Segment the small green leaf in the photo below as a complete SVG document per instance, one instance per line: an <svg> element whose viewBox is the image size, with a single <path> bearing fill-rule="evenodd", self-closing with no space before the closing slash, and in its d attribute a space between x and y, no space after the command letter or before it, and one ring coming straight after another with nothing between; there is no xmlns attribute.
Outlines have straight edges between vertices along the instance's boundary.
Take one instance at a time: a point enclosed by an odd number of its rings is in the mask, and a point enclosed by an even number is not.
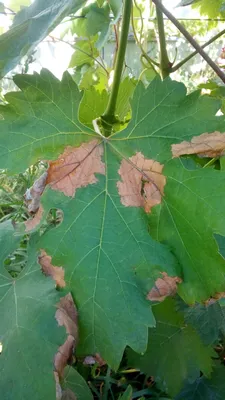
<svg viewBox="0 0 225 400"><path fill-rule="evenodd" d="M67 367L65 370L64 374L63 387L64 390L68 389L72 391L75 395L77 400L93 400L93 397L91 392L85 380L84 379L75 369L71 367Z"/></svg>
<svg viewBox="0 0 225 400"><path fill-rule="evenodd" d="M106 108L109 98L109 93L105 89L101 92L97 91L95 88L91 88L85 92L80 105L79 113L80 121L91 128L93 128L92 121L97 118L101 116L104 112ZM136 86L136 81L127 77L121 82L119 90L116 108L116 114L121 122L128 116L131 108L130 103L131 99Z"/></svg>
<svg viewBox="0 0 225 400"><path fill-rule="evenodd" d="M133 392L132 387L133 386L129 385L126 390L119 398L119 400L131 400L132 398L132 394Z"/></svg>
<svg viewBox="0 0 225 400"><path fill-rule="evenodd" d="M110 19L110 9L107 3L100 7L95 3L93 3L83 8L79 15L84 18L79 18L74 21L73 26L73 32L80 36L89 37L96 36L94 35L99 34L96 46L99 48L101 48L107 39L109 34L111 20Z"/></svg>
<svg viewBox="0 0 225 400"><path fill-rule="evenodd" d="M194 2L192 7L200 9L199 10L201 15L206 15L210 18L216 18L220 16L224 16L223 6L224 2L224 0L203 0L199 1L196 1L196 5Z"/></svg>
<svg viewBox="0 0 225 400"><path fill-rule="evenodd" d="M197 333L189 326L185 323L181 314L176 310L174 300L168 299L161 304L154 307L154 312L156 320L156 328L149 329L149 340L146 353L142 356L135 354L132 350L128 351L128 360L129 364L154 377L155 380L160 383L163 389L168 389L169 394L174 396L178 393L186 379L196 379L202 371L205 375L209 376L212 370L211 363L211 357L215 354L210 348L204 347Z"/></svg>
<svg viewBox="0 0 225 400"><path fill-rule="evenodd" d="M93 129L93 126L92 121L101 116L105 110L108 102L109 96L108 92L105 89L101 92L98 91L93 87L86 91L85 91L80 105L79 114L80 121L84 124Z"/></svg>
<svg viewBox="0 0 225 400"><path fill-rule="evenodd" d="M99 54L99 53L95 46L95 42L96 41L94 39L86 40L79 41L76 45L75 51L72 56L70 61L69 68L72 68L84 65L84 64L93 65L96 57L97 58Z"/></svg>

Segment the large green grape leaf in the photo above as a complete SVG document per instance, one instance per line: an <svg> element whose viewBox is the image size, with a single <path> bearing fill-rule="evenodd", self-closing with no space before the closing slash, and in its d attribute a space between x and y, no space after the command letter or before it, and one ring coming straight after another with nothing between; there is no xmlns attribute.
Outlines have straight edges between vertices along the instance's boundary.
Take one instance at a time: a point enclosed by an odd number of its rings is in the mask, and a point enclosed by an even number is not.
<svg viewBox="0 0 225 400"><path fill-rule="evenodd" d="M225 396L225 387L224 376L225 370L224 365L217 363L215 368L212 374L211 379L207 379L206 377L202 376L197 379L194 383L190 383L186 385L179 395L174 400L224 400Z"/></svg>
<svg viewBox="0 0 225 400"><path fill-rule="evenodd" d="M59 299L59 294L55 289L53 281L43 275L40 269L40 265L36 264L36 254L32 251L29 255L27 267L22 272L17 279L11 277L5 269L3 263L1 263L0 272L0 316L1 320L0 333L0 341L2 345L2 353L0 357L0 365L1 377L0 381L1 399L6 400L22 399L27 400L32 398L38 400L42 398L55 399L55 395L56 387L53 373L54 357L60 345L64 342L65 336L64 329L59 327L54 316L56 311L55 305ZM12 243L12 231L6 227L7 222L0 225L1 233L4 228L5 240L5 247L1 248L4 255L5 249L16 250L8 243Z"/></svg>
<svg viewBox="0 0 225 400"><path fill-rule="evenodd" d="M211 348L204 347L199 337L192 327L188 326L185 322L182 316L176 309L174 300L168 299L160 305L154 307L154 312L156 320L156 328L149 329L149 341L146 353L142 356L136 354L132 351L128 349L128 361L131 366L137 368L151 376L166 390L173 396L179 392L187 378L193 381L199 376L201 370L205 375L210 375L211 371L211 356L214 354Z"/></svg>
<svg viewBox="0 0 225 400"><path fill-rule="evenodd" d="M135 266L142 264L159 274L160 270L166 270L171 276L176 275L176 262L168 248L152 240L148 234L147 219L142 209L138 208L128 209L122 205L116 189L117 172L121 161L120 156L109 149L107 163L114 166L108 170L108 176L99 175L97 183L80 189L74 198L67 197L62 193L50 190L46 192L43 198L44 209L59 208L63 211L63 222L53 231L48 231L36 246L46 250L53 258L53 264L63 266L65 270L65 279L74 296L79 310L80 322L80 352L92 354L98 351L113 367L117 366L127 343L137 351L144 352L147 342L148 326L154 326L154 319L149 304L137 283L135 273ZM6 96L11 104L0 110L5 119L1 126L2 138L11 137L11 144L2 141L2 155L4 159L4 165L15 171L25 167L38 158L56 158L66 145L78 145L86 140L90 142L99 138L98 134L85 128L77 119L77 114L80 95L72 79L66 74L61 84L49 73L44 70L40 76L18 76L16 80L23 92ZM25 151L26 157L22 157Z"/></svg>
<svg viewBox="0 0 225 400"><path fill-rule="evenodd" d="M80 95L73 80L66 73L61 83L47 71L43 71L40 76L17 76L15 81L22 91L6 95L9 104L0 109L4 120L0 121L1 167L19 172L38 159L56 159L61 154L58 161L52 164L62 175L52 181L41 200L46 214L51 207L63 210L63 220L57 228L46 232L36 244L37 249L43 248L52 256L53 264L64 267L66 281L75 298L79 311L81 336L79 353L100 353L113 368L117 367L125 346L128 345L138 352L144 352L147 344L148 326L154 326L154 318L136 273L139 268L144 269L151 275L152 283L164 273L172 277L180 276L184 282L179 285L179 293L188 302L205 299L225 289L225 260L219 255L213 233L224 233L225 227L223 211L225 199L224 172L207 169L187 170L179 159L172 160L171 145L214 130L224 131L225 124L223 118L214 116L221 105L217 100L200 96L199 91L187 96L184 85L168 80L155 79L146 89L139 83L132 101L132 120L126 129L107 138L81 124L77 117ZM161 179L160 186L166 183L162 197L154 179ZM152 208L150 218L142 208L150 207L149 202L158 205ZM151 235L165 244L160 244L149 236L148 223ZM178 264L170 249L178 257ZM151 165L145 170L145 161ZM154 191L149 197L147 189ZM123 179L128 181L125 190ZM152 172L153 164L157 171ZM159 172L163 167L163 175Z"/></svg>
<svg viewBox="0 0 225 400"><path fill-rule="evenodd" d="M78 10L87 0L35 0L29 7L25 7L16 14L12 27L5 33L0 36L0 78L1 78L18 64L23 56L24 56L49 34L62 20L66 16Z"/></svg>

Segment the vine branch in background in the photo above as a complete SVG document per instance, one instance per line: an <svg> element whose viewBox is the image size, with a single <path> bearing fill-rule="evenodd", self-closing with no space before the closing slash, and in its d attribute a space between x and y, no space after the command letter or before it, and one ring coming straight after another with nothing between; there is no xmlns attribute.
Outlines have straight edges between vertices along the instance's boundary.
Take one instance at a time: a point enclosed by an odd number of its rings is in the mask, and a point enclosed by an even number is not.
<svg viewBox="0 0 225 400"><path fill-rule="evenodd" d="M203 49L195 40L184 27L162 4L160 0L152 0L156 6L157 9L158 7L177 28L183 35L202 57L211 67L221 80L225 83L225 75L214 61L207 55Z"/></svg>
<svg viewBox="0 0 225 400"><path fill-rule="evenodd" d="M113 82L108 104L106 110L101 118L103 123L107 124L108 128L105 132L106 136L109 136L111 133L111 128L116 119L115 115L116 105L119 89L123 68L126 49L128 37L130 22L131 13L132 5L132 0L124 0L124 7L123 11L122 24L118 50L117 55Z"/></svg>
<svg viewBox="0 0 225 400"><path fill-rule="evenodd" d="M188 56L182 60L173 67L171 68L171 72L174 72L187 62L196 55L198 54L198 51L194 51ZM200 47L203 49L215 41L220 37L225 34L225 29L214 36Z"/></svg>
<svg viewBox="0 0 225 400"><path fill-rule="evenodd" d="M156 4L156 13L158 28L159 39L160 55L160 70L162 79L164 79L168 76L169 76L171 65L168 55L167 50L165 34L164 23L162 10ZM161 4L161 0L159 0L160 5Z"/></svg>
<svg viewBox="0 0 225 400"><path fill-rule="evenodd" d="M133 6L132 9L132 17L131 19L133 34L136 42L140 48L142 52L142 55L154 70L155 70L153 66L154 65L158 67L159 67L159 63L152 59L145 51L142 45L141 41L138 40L137 34L135 28L134 23ZM138 10L140 9L136 6L138 9ZM142 22L143 24L143 20L142 18Z"/></svg>
<svg viewBox="0 0 225 400"><path fill-rule="evenodd" d="M113 64L113 69L115 68L115 64L118 50L119 46L119 41L118 36L117 27L114 23L113 28L114 28L115 40L116 46L115 44L115 49L113 57L113 61L112 66ZM118 30L119 32L119 29Z"/></svg>

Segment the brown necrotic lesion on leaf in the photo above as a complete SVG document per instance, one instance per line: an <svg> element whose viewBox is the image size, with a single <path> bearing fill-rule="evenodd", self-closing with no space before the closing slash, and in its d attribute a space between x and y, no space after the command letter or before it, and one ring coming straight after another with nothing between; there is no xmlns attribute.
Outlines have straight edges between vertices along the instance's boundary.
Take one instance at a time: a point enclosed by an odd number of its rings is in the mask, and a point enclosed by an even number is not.
<svg viewBox="0 0 225 400"><path fill-rule="evenodd" d="M36 228L37 228L40 223L42 219L43 213L44 215L44 210L42 206L40 205L37 211L32 218L31 218L26 221L25 222L25 232L30 232Z"/></svg>
<svg viewBox="0 0 225 400"><path fill-rule="evenodd" d="M105 175L105 165L102 161L101 158L103 154L103 148L97 139L84 144L78 147L67 146L64 151L57 160L51 161L50 160L48 169L43 175L34 182L33 186L27 190L24 196L26 205L31 216L31 218L25 222L25 231L29 232L38 227L42 220L44 214L43 209L40 204L41 198L46 186L48 185L53 189L63 192L67 196L74 197L77 189L83 187L96 183L98 180L95 174L100 174Z"/></svg>
<svg viewBox="0 0 225 400"><path fill-rule="evenodd" d="M52 262L52 257L50 256L42 249L40 255L38 259L39 263L44 274L48 276L51 276L52 278L55 282L57 287L62 288L66 286L64 278L65 273L64 269L61 267L56 266L52 265L51 260Z"/></svg>
<svg viewBox="0 0 225 400"><path fill-rule="evenodd" d="M217 293L213 296L212 296L208 299L204 301L204 303L207 307L208 306L215 303L219 300L225 298L225 292L220 292L218 293Z"/></svg>
<svg viewBox="0 0 225 400"><path fill-rule="evenodd" d="M83 361L83 364L86 365L94 365L96 362L100 367L106 365L106 361L103 359L99 353L95 353L95 355L86 356Z"/></svg>
<svg viewBox="0 0 225 400"><path fill-rule="evenodd" d="M166 183L166 178L162 173L163 165L154 160L146 159L142 153L138 152L127 160L123 159L120 168L118 172L121 177L121 181L117 182L117 186L121 199L121 201L124 206L137 207L143 207L147 213L151 212L151 208L156 205L161 203L164 192L164 187Z"/></svg>
<svg viewBox="0 0 225 400"><path fill-rule="evenodd" d="M66 296L62 297L57 305L57 310L55 316L59 326L64 326L68 335L64 343L59 347L58 351L55 356L54 361L54 373L56 384L56 391L58 394L62 392L60 384L61 380L63 380L64 370L68 364L72 364L73 354L78 342L78 314L77 309L73 300L72 296L69 292ZM57 397L61 398L60 396Z"/></svg>
<svg viewBox="0 0 225 400"><path fill-rule="evenodd" d="M217 157L224 155L225 151L225 133L221 133L217 131L211 133L204 133L199 136L194 136L190 142L184 141L178 144L173 144L171 147L173 158L179 157L183 155L187 155L196 154L201 157L208 157L212 158Z"/></svg>
<svg viewBox="0 0 225 400"><path fill-rule="evenodd" d="M40 206L40 200L45 188L47 179L47 172L44 172L34 183L31 188L27 189L27 190L24 196L25 203L27 204L28 211L31 213L36 213L38 210Z"/></svg>
<svg viewBox="0 0 225 400"><path fill-rule="evenodd" d="M58 159L49 163L48 174L46 183L49 184L52 189L63 192L67 196L73 197L77 189L97 182L97 178L94 174L105 174L105 166L101 159L103 152L103 146L96 140L87 143L83 143L79 148L69 146L65 148L64 152L60 155Z"/></svg>
<svg viewBox="0 0 225 400"><path fill-rule="evenodd" d="M147 299L153 301L157 301L162 302L166 297L175 295L177 291L177 285L182 282L182 279L176 276L174 277L170 277L166 272L162 272L162 277L158 278L155 283L154 287L151 290L147 295Z"/></svg>
<svg viewBox="0 0 225 400"><path fill-rule="evenodd" d="M31 218L26 221L25 222L25 232L29 232L35 229L41 222L43 215L44 211L41 205L40 206L41 197L43 193L46 186L47 176L47 172L45 172L37 179L36 179L32 186L33 187L28 188L24 196L24 200L27 207L27 209L31 216Z"/></svg>

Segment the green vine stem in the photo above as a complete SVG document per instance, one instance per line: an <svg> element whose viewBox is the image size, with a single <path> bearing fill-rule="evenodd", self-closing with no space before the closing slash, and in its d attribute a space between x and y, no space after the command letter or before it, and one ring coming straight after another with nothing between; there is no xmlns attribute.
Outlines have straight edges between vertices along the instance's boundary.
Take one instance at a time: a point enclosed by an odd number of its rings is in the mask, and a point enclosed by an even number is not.
<svg viewBox="0 0 225 400"><path fill-rule="evenodd" d="M118 94L122 73L127 43L129 30L131 13L132 5L132 0L124 0L124 5L121 32L118 51L116 61L114 76L111 93L107 107L102 117L101 118L103 126L105 130L105 136L109 136L111 134L112 126L116 121L115 111L116 109L116 105Z"/></svg>
<svg viewBox="0 0 225 400"><path fill-rule="evenodd" d="M158 28L159 37L160 55L160 71L162 79L165 79L170 73L171 64L168 55L166 46L166 42L164 25L163 14L160 8L156 4L156 13ZM161 3L161 0L158 1Z"/></svg>
<svg viewBox="0 0 225 400"><path fill-rule="evenodd" d="M188 56L182 60L173 67L171 68L171 72L175 72L176 71L187 62L196 55L198 54L198 51L194 51ZM215 41L220 37L225 34L225 29L223 30L214 36L200 47L203 49Z"/></svg>
<svg viewBox="0 0 225 400"><path fill-rule="evenodd" d="M162 5L161 0L152 0L156 6L156 10L158 7L164 15L165 14L167 17L177 28L195 49L202 57L211 67L220 79L225 83L225 75L215 62L207 55L203 49L195 40L189 33L181 23Z"/></svg>

